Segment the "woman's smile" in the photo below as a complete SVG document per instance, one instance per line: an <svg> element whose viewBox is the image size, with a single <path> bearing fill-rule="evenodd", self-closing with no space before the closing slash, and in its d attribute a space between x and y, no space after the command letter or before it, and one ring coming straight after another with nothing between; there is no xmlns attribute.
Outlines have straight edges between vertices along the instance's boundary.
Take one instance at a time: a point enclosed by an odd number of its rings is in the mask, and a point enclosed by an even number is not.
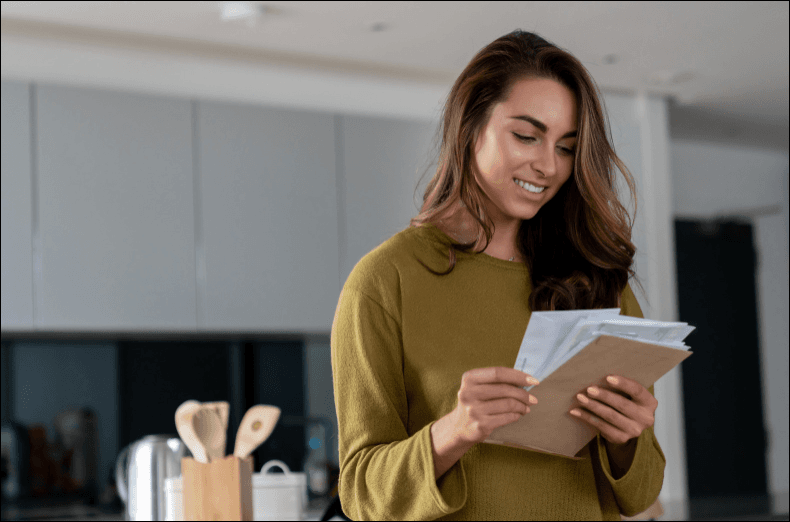
<svg viewBox="0 0 790 522"><path fill-rule="evenodd" d="M521 182L514 178L514 184L518 186L519 188L518 192L523 195L532 197L530 198L538 200L542 198L547 189L546 187L538 187L534 185L529 184L525 182Z"/></svg>

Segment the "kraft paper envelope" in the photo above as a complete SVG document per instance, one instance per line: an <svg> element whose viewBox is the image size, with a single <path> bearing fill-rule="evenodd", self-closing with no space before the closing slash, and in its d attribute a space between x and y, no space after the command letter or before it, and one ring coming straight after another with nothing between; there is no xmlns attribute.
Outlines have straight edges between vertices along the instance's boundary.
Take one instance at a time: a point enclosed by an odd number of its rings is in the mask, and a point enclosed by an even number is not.
<svg viewBox="0 0 790 522"><path fill-rule="evenodd" d="M495 429L484 442L502 445L581 460L577 455L600 432L586 422L569 414L570 409L580 406L575 394L585 391L588 386L595 385L604 389L615 390L605 379L609 375L618 375L635 380L647 388L693 353L689 351L607 335L601 335L530 390L539 400L538 404L530 406L530 411L515 422Z"/></svg>

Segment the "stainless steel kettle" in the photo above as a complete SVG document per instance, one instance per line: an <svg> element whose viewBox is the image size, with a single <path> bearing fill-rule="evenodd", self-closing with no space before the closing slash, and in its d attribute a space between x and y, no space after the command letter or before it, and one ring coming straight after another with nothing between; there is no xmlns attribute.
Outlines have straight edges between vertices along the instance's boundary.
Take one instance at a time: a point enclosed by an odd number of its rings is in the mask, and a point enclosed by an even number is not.
<svg viewBox="0 0 790 522"><path fill-rule="evenodd" d="M193 455L177 435L150 435L131 444L122 450L116 462L116 482L118 493L126 505L125 520L136 521L140 520L159 521L165 520L164 479L181 476L181 458Z"/></svg>

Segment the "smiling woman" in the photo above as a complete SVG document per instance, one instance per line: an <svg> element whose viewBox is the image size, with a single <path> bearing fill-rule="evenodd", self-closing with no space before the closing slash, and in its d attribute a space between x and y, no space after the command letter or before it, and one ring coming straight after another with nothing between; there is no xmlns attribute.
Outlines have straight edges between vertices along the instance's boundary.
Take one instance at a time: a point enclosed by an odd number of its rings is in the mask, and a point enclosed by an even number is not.
<svg viewBox="0 0 790 522"><path fill-rule="evenodd" d="M630 239L632 223L614 188L614 164L620 169L634 199L636 214L635 185L629 170L615 153L602 99L592 77L576 58L532 33L506 35L479 52L457 79L448 97L444 113L439 167L425 190L421 212L411 220L412 227L431 223L457 241L450 244L449 267L442 275L450 273L455 265L455 250L482 252L497 258L522 261L529 267L533 288L529 303L532 310L555 310L615 306L617 297L631 276L638 281L632 265L636 249Z"/></svg>
<svg viewBox="0 0 790 522"><path fill-rule="evenodd" d="M635 183L614 152L593 80L576 58L532 33L516 31L492 42L476 55L454 83L444 108L441 151L436 172L425 192L421 211L408 226L363 257L352 270L340 294L331 333L333 379L338 420L340 471L338 489L343 511L353 520L615 520L643 512L655 502L663 484L665 458L652 429L656 401L652 391L623 374L618 381L628 396L592 388L570 407L581 411L568 419L593 426L600 432L574 459L486 442L495 429L519 420L530 429L547 429L529 412L543 407L540 386L512 367L532 311L620 307L622 315L643 316L628 281L635 253L628 216L615 194L613 165L618 165L633 193Z"/></svg>

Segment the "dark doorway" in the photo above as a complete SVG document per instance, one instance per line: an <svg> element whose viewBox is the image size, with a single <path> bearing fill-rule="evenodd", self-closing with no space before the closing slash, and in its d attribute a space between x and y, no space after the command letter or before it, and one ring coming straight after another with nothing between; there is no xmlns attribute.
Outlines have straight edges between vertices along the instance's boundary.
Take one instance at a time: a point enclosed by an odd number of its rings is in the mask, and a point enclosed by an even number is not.
<svg viewBox="0 0 790 522"><path fill-rule="evenodd" d="M682 374L689 505L689 518L694 519L770 512L766 473L766 433L764 428L757 321L756 258L751 224L733 221L715 222L675 220L679 320L697 327L686 340L694 354L681 365Z"/></svg>

